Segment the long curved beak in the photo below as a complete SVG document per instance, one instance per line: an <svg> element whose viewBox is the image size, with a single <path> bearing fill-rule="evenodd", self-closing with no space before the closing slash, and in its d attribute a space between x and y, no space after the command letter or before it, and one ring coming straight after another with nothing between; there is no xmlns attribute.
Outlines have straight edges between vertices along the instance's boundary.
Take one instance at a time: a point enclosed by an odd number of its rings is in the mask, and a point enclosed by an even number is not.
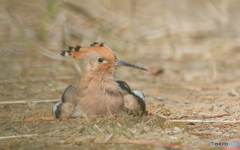
<svg viewBox="0 0 240 150"><path fill-rule="evenodd" d="M124 66L131 67L143 70L148 71L147 69L141 66L138 66L134 64L127 62L119 60L115 61L113 64L112 62L112 66Z"/></svg>

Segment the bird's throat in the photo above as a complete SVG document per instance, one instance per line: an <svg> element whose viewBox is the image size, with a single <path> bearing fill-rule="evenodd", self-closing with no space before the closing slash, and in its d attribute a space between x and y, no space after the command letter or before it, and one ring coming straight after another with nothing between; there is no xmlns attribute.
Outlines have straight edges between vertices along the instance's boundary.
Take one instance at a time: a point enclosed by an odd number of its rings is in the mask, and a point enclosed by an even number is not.
<svg viewBox="0 0 240 150"><path fill-rule="evenodd" d="M93 71L85 72L79 83L78 88L78 93L84 93L81 91L95 92L95 90L102 91L100 90L104 90L110 88L109 86L117 86L116 82L115 71L116 70L108 70L106 71L98 71L100 72Z"/></svg>

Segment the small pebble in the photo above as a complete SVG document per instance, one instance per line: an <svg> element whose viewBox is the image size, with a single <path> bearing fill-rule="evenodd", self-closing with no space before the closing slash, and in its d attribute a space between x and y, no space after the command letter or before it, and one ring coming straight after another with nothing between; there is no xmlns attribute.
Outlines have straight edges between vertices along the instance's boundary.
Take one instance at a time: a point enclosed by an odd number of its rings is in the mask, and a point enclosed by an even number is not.
<svg viewBox="0 0 240 150"><path fill-rule="evenodd" d="M234 96L238 97L239 95L239 93L235 90L237 89L232 89L229 93L230 96Z"/></svg>
<svg viewBox="0 0 240 150"><path fill-rule="evenodd" d="M181 131L181 129L177 127L172 128L176 131Z"/></svg>

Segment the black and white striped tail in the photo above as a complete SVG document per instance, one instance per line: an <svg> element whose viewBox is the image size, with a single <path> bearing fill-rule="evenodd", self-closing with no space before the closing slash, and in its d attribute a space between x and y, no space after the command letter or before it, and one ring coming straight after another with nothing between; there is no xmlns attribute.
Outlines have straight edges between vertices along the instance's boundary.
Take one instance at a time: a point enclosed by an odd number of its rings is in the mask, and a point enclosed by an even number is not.
<svg viewBox="0 0 240 150"><path fill-rule="evenodd" d="M53 107L52 112L54 117L56 118L60 118L61 112L61 107L63 103L61 102L56 103Z"/></svg>

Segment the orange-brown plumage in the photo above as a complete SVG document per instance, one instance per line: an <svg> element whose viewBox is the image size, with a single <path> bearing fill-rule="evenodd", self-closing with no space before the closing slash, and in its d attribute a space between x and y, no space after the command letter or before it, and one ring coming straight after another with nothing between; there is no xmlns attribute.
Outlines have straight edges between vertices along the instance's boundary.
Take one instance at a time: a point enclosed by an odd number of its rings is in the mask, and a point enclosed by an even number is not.
<svg viewBox="0 0 240 150"><path fill-rule="evenodd" d="M130 113L139 114L145 112L145 105L144 98L142 93L139 95L130 89L126 83L122 81L118 81L115 76L115 67L120 66L128 66L141 69L146 70L145 68L137 66L133 64L118 60L116 56L110 48L103 44L94 43L89 47L81 47L69 48L69 50L61 53L64 55L69 55L78 60L82 60L84 68L84 73L77 87L69 86L64 92L62 96L62 100L54 106L53 111L55 117L71 116L88 115L97 115L120 114ZM63 108L66 109L68 110L63 110ZM135 105L137 106L130 106Z"/></svg>
<svg viewBox="0 0 240 150"><path fill-rule="evenodd" d="M72 56L76 58L76 59L80 59L81 60L84 56L84 54L91 53L89 52L94 51L100 54L101 54L102 58L108 61L109 62L113 62L117 59L115 55L110 48L109 48L105 45L99 46L102 44L94 44L94 46L86 47L81 47L79 51L72 51Z"/></svg>

